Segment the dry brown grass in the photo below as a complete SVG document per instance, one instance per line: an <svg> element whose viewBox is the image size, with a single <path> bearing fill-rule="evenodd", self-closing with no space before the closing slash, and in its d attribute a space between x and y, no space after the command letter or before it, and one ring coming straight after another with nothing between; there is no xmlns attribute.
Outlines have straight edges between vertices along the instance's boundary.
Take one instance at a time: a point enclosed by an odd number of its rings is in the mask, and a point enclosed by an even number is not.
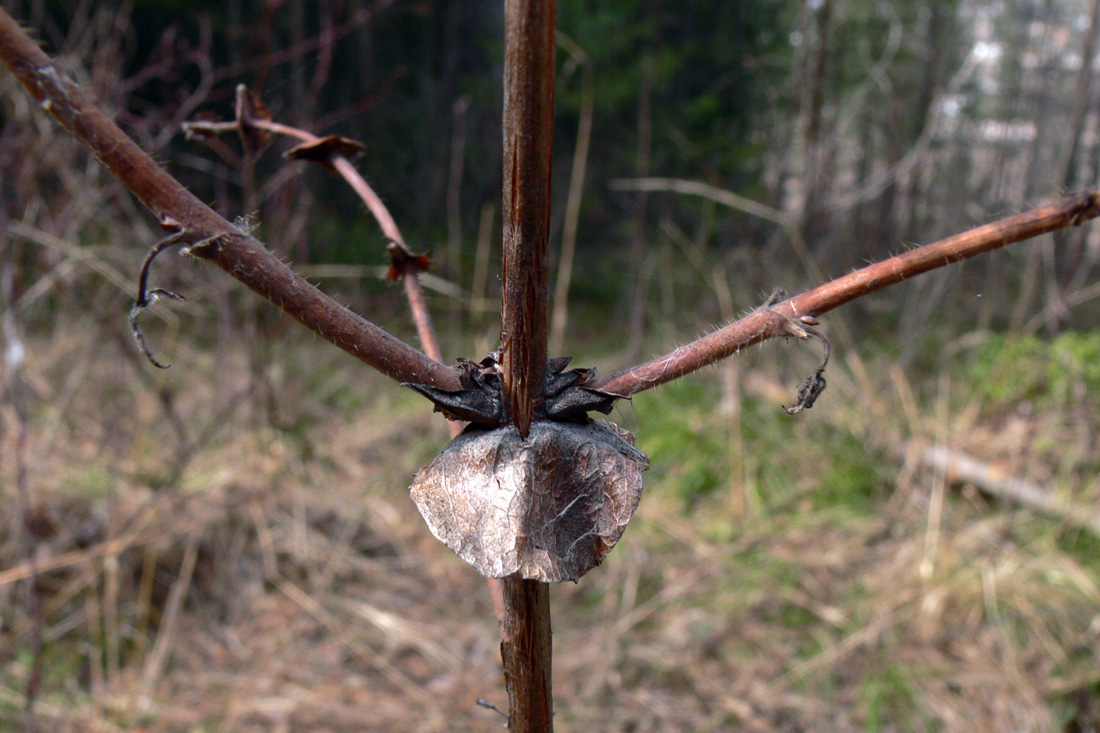
<svg viewBox="0 0 1100 733"><path fill-rule="evenodd" d="M497 629L485 583L429 535L406 494L408 477L447 440L442 422L415 399L315 341L290 339L262 375L250 375L247 355L230 345L198 353L179 347L169 373L154 372L117 355L118 343L89 326L30 341L27 379L33 398L29 453L44 619L44 681L35 712L47 730L245 731L254 730L499 730L504 719L475 703L481 697L504 706ZM1073 528L994 501L901 459L889 470L896 478L863 507L813 501L823 476L821 465L798 466L798 450L773 456L794 465L792 493L732 521L724 491L685 506L655 471L637 517L608 562L577 584L554 587L555 697L560 730L1060 730L1071 720L1097 722L1094 695L1100 680L1100 592L1095 564L1065 547ZM813 419L784 422L792 443L813 440L823 424L868 437L868 451L935 437L1039 480L1074 473L1064 451L1030 450L1014 420L951 407L949 383L937 408L907 402L905 378L896 375L868 408L853 401L855 380L836 379L832 410L814 410ZM16 416L5 406L2 451L4 535L0 544L0 612L5 640L0 655L0 728L15 727L27 683L26 559L20 556L11 472ZM167 385L177 416L203 444L186 447L156 392ZM730 420L710 403L695 418L698 431L724 431ZM655 429L640 398L636 410L641 447ZM266 388L282 396L275 409L245 398ZM746 380L750 393L766 393L770 383L756 370ZM873 435L867 426L887 414L902 415ZM1081 501L1097 488L1086 481L1073 490ZM1056 430L1041 414L1029 429Z"/></svg>
<svg viewBox="0 0 1100 733"><path fill-rule="evenodd" d="M133 202L68 140L59 138L9 76L0 76L0 164L11 190L10 226L0 230L0 259L20 263L18 316L27 335L28 361L19 375L30 413L22 423L6 393L0 404L0 730L20 730L36 631L28 612L29 566L14 482L20 432L24 428L42 627L42 687L34 706L41 731L497 731L504 719L475 703L480 697L504 707L496 624L485 582L430 536L405 492L410 478L446 441L445 428L424 404L330 347L255 312L256 306L215 274L158 259L157 281L189 296L183 319L161 310L149 319L151 345L175 366L163 373L136 359L123 324L140 250L158 237ZM693 375L703 394L690 399L673 388L640 397L619 414L647 451L667 431L669 411L685 412L683 437L651 471L639 513L608 561L577 584L554 587L555 697L558 730L694 731L1085 731L1100 726L1100 542L1075 524L1003 502L923 466L919 446L943 443L1085 507L1100 507L1097 394L1037 411L984 411L950 375L916 386L886 358L869 366L841 350L820 405L794 422L777 416L803 374L779 384L770 347L738 360L741 371ZM687 500L673 488L700 468L704 445L718 444L708 467L725 489ZM831 485L844 461L873 477L858 493L842 495ZM665 317L677 310L672 279L660 281ZM101 99L110 100L118 77L100 68Z"/></svg>

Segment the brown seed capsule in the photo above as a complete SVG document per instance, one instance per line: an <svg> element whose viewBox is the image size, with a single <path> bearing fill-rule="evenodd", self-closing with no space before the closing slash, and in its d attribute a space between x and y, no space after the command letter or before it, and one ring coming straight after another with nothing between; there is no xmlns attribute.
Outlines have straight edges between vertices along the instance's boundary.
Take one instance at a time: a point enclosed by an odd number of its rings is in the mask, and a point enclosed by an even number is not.
<svg viewBox="0 0 1100 733"><path fill-rule="evenodd" d="M519 572L524 578L549 582L576 580L600 563L617 542L642 497L642 473L648 466L648 458L632 445L632 435L609 422L599 420L586 424L540 420L532 424L527 440L522 439L513 425L494 429L467 429L415 477L410 492L433 534L486 577L499 578Z"/></svg>

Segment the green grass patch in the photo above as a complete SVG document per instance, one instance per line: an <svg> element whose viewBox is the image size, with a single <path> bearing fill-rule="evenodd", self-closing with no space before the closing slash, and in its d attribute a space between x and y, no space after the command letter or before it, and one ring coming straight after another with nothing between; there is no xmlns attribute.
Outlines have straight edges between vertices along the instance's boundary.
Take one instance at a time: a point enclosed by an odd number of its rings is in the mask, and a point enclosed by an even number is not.
<svg viewBox="0 0 1100 733"><path fill-rule="evenodd" d="M821 446L828 454L822 461L825 465L819 487L813 494L814 507L820 509L841 505L854 508L872 509L875 502L881 498L892 477L890 464L876 450L870 449L866 443L850 432L833 429L828 429L829 435L822 440Z"/></svg>
<svg viewBox="0 0 1100 733"><path fill-rule="evenodd" d="M864 712L863 730L869 733L875 733L886 730L924 731L934 730L921 715L917 702L918 696L912 684L916 671L892 665L888 665L863 678L859 690L859 696Z"/></svg>
<svg viewBox="0 0 1100 733"><path fill-rule="evenodd" d="M1100 577L1100 537L1081 528L1071 528L1058 535L1056 542L1058 548L1072 557L1095 574Z"/></svg>
<svg viewBox="0 0 1100 733"><path fill-rule="evenodd" d="M646 417L638 436L638 447L650 456L651 466L647 482L675 495L687 505L709 495L728 482L729 473L728 446L729 435L725 425L725 418L716 407L720 400L719 388L710 380L686 379L672 383L638 399L638 412Z"/></svg>
<svg viewBox="0 0 1100 733"><path fill-rule="evenodd" d="M1100 395L1100 333L1066 332L1049 341L1033 336L1016 337L998 334L991 337L982 345L967 376L977 393L990 403L1008 406L1028 399L1041 407L1063 405L1087 395L1093 399Z"/></svg>

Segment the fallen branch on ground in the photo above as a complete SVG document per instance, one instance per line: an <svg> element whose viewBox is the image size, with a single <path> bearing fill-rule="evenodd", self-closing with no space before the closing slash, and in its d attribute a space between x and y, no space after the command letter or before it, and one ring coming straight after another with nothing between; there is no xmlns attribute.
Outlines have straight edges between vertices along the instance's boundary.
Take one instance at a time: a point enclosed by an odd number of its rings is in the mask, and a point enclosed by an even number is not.
<svg viewBox="0 0 1100 733"><path fill-rule="evenodd" d="M1100 510L1058 497L1054 492L1020 478L1012 476L991 464L942 446L929 446L919 451L920 462L944 474L948 482L963 482L973 484L979 491L1016 502L1036 511L1086 530L1100 538Z"/></svg>

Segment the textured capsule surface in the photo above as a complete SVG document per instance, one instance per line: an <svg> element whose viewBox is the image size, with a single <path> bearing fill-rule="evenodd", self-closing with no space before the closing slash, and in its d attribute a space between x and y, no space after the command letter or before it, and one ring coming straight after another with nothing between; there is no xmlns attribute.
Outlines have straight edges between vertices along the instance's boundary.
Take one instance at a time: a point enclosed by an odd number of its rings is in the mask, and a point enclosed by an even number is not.
<svg viewBox="0 0 1100 733"><path fill-rule="evenodd" d="M526 441L512 425L494 429L470 428L452 441L429 465L418 472L410 489L412 498L435 536L485 576L498 578L517 573L528 579L550 582L576 580L601 562L616 544L639 503L642 491L642 473L648 466L648 458L634 446L631 434L604 420L589 423L542 421L533 423Z"/></svg>

